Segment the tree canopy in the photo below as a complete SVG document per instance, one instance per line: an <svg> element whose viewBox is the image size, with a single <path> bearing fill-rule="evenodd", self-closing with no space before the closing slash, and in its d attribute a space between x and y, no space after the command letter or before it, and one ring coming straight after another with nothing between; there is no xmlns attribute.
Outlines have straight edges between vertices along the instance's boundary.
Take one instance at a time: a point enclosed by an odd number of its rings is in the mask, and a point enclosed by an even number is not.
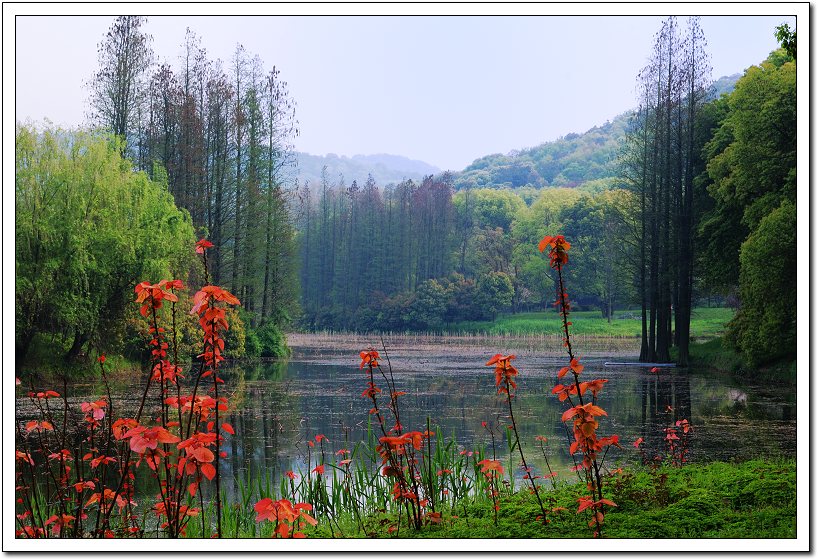
<svg viewBox="0 0 818 560"><path fill-rule="evenodd" d="M119 327L125 306L130 302L134 285L146 279L160 280L180 277L189 270L195 240L190 214L176 207L166 185L150 180L144 172L133 172L130 161L122 158L119 141L85 132L49 128L42 130L18 125L16 132L16 179L15 190L16 346L18 358L25 356L34 335L40 331L72 337L71 354L76 354L86 342L98 340L99 334Z"/></svg>

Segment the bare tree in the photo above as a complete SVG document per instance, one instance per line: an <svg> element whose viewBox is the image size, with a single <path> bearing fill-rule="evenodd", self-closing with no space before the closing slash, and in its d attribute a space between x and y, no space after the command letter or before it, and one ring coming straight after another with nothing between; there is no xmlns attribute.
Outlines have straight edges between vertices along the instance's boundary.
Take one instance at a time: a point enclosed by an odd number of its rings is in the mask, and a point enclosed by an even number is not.
<svg viewBox="0 0 818 560"><path fill-rule="evenodd" d="M153 59L153 52L151 46L152 38L141 30L147 19L141 16L120 16L115 21L98 47L99 68L89 84L90 94L91 118L94 123L109 131L121 139L123 155L127 152L129 142L134 141L139 128L138 116L144 114L143 106L147 98L147 78Z"/></svg>

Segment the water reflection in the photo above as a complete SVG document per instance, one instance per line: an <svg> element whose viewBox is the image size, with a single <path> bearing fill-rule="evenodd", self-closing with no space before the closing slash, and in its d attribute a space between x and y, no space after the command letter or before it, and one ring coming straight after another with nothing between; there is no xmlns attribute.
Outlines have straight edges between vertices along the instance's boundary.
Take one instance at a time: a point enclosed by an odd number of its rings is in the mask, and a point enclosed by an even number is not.
<svg viewBox="0 0 818 560"><path fill-rule="evenodd" d="M794 395L765 394L760 388L736 384L728 379L706 373L667 369L656 375L641 367L604 367L604 360L589 360L586 367L587 378L602 377L609 379L599 402L610 414L600 422L600 435L619 434L624 449L612 449L605 461L608 466L639 460L631 443L641 436L649 453L663 452L664 428L685 417L694 427L690 459L694 461L732 460L771 455L793 456L795 452ZM361 396L368 380L355 362L343 356L315 359L307 355L297 355L288 362L260 364L231 371L231 377L243 380L242 408L235 414L237 429L230 466L235 474L266 473L275 478L287 470L306 467L307 442L319 433L328 437L327 456L367 437L369 401ZM427 422L466 449L490 444L490 435L481 422L486 421L503 427L508 424L505 400L496 395L492 370L485 367L483 358L459 356L455 365L434 369L428 364L449 363L444 349L439 356L394 358L393 363L398 389L408 393L400 398L402 423L407 430L425 429ZM574 463L567 453L567 431L560 418L565 406L550 393L560 361L529 357L518 360L519 384L515 405L520 434L535 466L544 471L544 460L534 445L534 435L545 435L549 441L549 459L553 468L566 474ZM498 439L497 454L508 457L502 437Z"/></svg>
<svg viewBox="0 0 818 560"><path fill-rule="evenodd" d="M232 404L228 420L235 429L235 435L226 438L227 457L221 461L221 471L232 483L223 485L237 495L243 482L276 484L286 470L306 470L308 451L314 467L317 450L306 446L319 433L328 437L324 462L334 462L337 449L351 449L368 435L370 402L360 394L366 388L367 376L359 369L355 353L312 353L307 349L299 349L290 361L257 363L228 368L221 373ZM604 463L610 467L640 460L631 443L641 436L649 453L663 451L663 428L684 417L693 424L690 459L694 461L745 459L758 456L794 456L796 451L795 396L700 371L664 370L657 375L642 367L606 367L604 358L586 359L584 378L608 378L599 403L609 414L600 421L600 435L619 434L623 449L612 448ZM492 443L483 422L503 428L508 424L506 402L496 394L492 369L483 365L490 354L456 353L442 344L436 349L393 351L391 355L397 389L407 393L400 398L402 423L407 430L425 430L427 423L466 450ZM520 371L515 409L520 434L534 468L544 472L545 462L534 442L534 435L547 436L550 466L568 479L573 460L567 453L568 433L560 418L566 406L550 393L563 360L522 355L515 363ZM78 385L71 388L73 406L100 393L94 385ZM114 399L122 414L135 405L139 391L126 390ZM497 441L497 456L507 461L508 455L502 435ZM25 398L18 401L18 419L26 420Z"/></svg>

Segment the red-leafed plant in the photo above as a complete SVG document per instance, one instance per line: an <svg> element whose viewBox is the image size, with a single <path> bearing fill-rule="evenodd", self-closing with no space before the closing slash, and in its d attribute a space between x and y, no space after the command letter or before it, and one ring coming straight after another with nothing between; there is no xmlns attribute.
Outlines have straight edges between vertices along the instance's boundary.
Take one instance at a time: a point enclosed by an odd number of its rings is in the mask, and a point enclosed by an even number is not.
<svg viewBox="0 0 818 560"><path fill-rule="evenodd" d="M399 397L406 393L397 390L390 365L388 378L382 366L379 352L371 348L360 352L360 369L366 368L368 381L362 396L372 402L370 412L382 434L376 449L381 459L381 475L394 479L392 494L399 507L398 526L394 526L390 532L397 532L399 528L401 509L405 507L411 525L417 530L421 528L425 519L432 524L440 521L439 513L428 510L434 494L422 476L421 467L423 463L424 441L428 441L435 434L428 429L423 431L405 431L400 418ZM386 408L391 414L394 423L391 428L387 426L385 410L379 403L378 395L382 394L382 389L375 384L375 375L376 370L384 381L389 399Z"/></svg>
<svg viewBox="0 0 818 560"><path fill-rule="evenodd" d="M184 536L190 519L199 515L205 510L200 486L206 482L214 484L217 536L222 536L219 459L227 454L221 451L222 434L233 434L233 427L220 421L220 414L227 410L227 399L218 394L222 379L217 375L225 347L223 335L229 329L224 306L240 304L237 298L221 287L206 285L194 295L192 314L197 314L203 333L203 347L191 394L182 394L183 369L179 364L177 337L178 294L184 287L182 280L163 280L155 284L140 282L135 288L136 302L140 304L140 314L149 321L150 369L134 417L116 417L106 374L105 355L99 356L98 361L107 396L80 404L83 420L79 427L76 448L70 449L69 407L65 380L63 395L51 390L37 392L32 389L29 396L39 418L17 426L17 500L22 512L17 515L19 537L61 536L92 537L142 536L145 531L134 511L134 484L139 467L156 480L159 495L150 510L156 515L158 532L170 537ZM207 279L206 249L213 246L204 239L196 244L196 252L203 255ZM62 418L57 420L49 400L62 398ZM212 378L212 385L205 389L202 380ZM209 532L202 515L202 535ZM45 498L56 494L57 501Z"/></svg>
<svg viewBox="0 0 818 560"><path fill-rule="evenodd" d="M308 524L315 526L318 521L308 513L313 507L307 503L293 503L285 498L274 500L270 498L264 498L255 504L254 508L257 514L256 521L271 521L275 527L272 537L279 538L304 538L305 534L295 529L302 529Z"/></svg>
<svg viewBox="0 0 818 560"><path fill-rule="evenodd" d="M509 418L514 437L510 450L512 454L517 449L519 453L524 472L524 479L528 480L542 513L541 521L547 523L546 509L541 498L536 480L536 476L532 474L531 469L528 465L521 444L512 405L512 400L515 395L514 391L517 386L514 379L518 374L518 370L510 363L517 356L496 354L485 365L495 367L495 385L498 389L498 394L504 394L507 402Z"/></svg>
<svg viewBox="0 0 818 560"><path fill-rule="evenodd" d="M560 380L570 372L572 377L568 384L558 383L551 391L563 402L567 402L569 408L562 414L562 421L573 423L573 439L569 450L571 454L582 453L582 461L575 467L586 484L589 495L580 498L577 513L587 510L591 511L592 517L588 524L594 531L594 536L601 536L605 506L616 507L615 503L604 497L602 472L605 456L610 446L619 446L618 436L600 437L597 432L600 417L607 416L606 411L597 405L597 398L608 379L579 381L584 368L574 353L570 336L569 322L570 304L563 277L563 269L567 264L570 245L562 235L544 237L539 244L540 253L548 250L550 265L557 273L557 298L554 304L561 314L564 338L563 343L569 358L569 365L560 369L557 376Z"/></svg>

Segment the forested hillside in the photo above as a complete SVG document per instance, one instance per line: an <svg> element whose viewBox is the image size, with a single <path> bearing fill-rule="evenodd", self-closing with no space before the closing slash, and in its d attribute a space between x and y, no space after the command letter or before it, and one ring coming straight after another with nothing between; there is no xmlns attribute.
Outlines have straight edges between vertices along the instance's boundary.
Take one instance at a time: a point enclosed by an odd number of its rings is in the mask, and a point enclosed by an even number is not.
<svg viewBox="0 0 818 560"><path fill-rule="evenodd" d="M628 124L629 113L617 116L614 120L593 128L582 134L573 133L554 141L545 143L533 148L522 149L507 155L498 154L488 155L478 159L464 169L455 180L455 188L504 187L512 188L529 186L537 188L550 187L574 187L589 181L611 178L617 176L617 158Z"/></svg>
<svg viewBox="0 0 818 560"><path fill-rule="evenodd" d="M508 154L492 154L477 159L461 172L455 174L454 185L456 189L473 188L520 188L523 193L536 189L548 187L583 187L589 191L612 188L621 185L620 160L623 146L634 112L629 111L615 117L611 120L581 133L571 133L553 141L546 142L535 147L516 150ZM710 99L716 99L732 91L741 74L736 74L729 76L723 76L710 85L705 94Z"/></svg>

